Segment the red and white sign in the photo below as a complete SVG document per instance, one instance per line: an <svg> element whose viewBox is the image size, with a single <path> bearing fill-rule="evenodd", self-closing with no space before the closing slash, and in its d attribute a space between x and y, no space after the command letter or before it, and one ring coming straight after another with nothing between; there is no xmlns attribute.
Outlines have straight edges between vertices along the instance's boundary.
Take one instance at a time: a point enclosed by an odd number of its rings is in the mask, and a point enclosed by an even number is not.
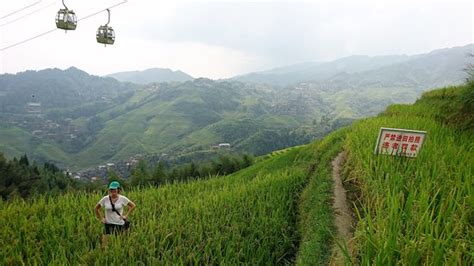
<svg viewBox="0 0 474 266"><path fill-rule="evenodd" d="M405 129L385 128L382 127L380 130L377 142L374 153L377 154L384 154L397 156L416 157L420 151L424 140L426 135L426 131L409 130Z"/></svg>

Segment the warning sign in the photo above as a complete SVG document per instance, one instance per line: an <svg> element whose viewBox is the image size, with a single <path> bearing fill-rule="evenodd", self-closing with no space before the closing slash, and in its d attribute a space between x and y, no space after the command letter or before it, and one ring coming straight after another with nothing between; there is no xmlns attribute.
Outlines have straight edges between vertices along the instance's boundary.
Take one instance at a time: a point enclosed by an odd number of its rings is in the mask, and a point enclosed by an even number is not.
<svg viewBox="0 0 474 266"><path fill-rule="evenodd" d="M416 157L420 151L424 140L426 135L426 131L409 130L405 129L385 128L382 127L380 130L377 142L374 153L377 154L384 154L398 156L412 157Z"/></svg>

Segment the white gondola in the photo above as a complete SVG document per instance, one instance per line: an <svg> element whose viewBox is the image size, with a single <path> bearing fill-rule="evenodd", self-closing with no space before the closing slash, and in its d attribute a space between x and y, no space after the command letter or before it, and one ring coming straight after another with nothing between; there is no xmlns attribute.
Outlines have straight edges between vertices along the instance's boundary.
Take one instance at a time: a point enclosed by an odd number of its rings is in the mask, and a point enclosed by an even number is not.
<svg viewBox="0 0 474 266"><path fill-rule="evenodd" d="M96 39L98 43L102 43L103 44L106 46L107 44L111 45L114 44L115 38L115 33L112 27L108 26L108 25L110 21L110 11L111 10L107 9L108 13L108 20L107 24L99 27L96 34Z"/></svg>
<svg viewBox="0 0 474 266"><path fill-rule="evenodd" d="M75 30L77 26L77 19L75 14L73 10L69 10L64 3L64 0L62 2L65 8L58 11L56 17L56 27L60 29L69 30Z"/></svg>

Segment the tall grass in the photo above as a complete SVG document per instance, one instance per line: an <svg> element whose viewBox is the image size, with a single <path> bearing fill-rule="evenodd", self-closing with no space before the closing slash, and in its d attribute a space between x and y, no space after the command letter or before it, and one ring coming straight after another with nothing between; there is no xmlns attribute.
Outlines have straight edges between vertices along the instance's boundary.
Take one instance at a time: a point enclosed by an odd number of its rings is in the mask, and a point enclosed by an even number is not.
<svg viewBox="0 0 474 266"><path fill-rule="evenodd" d="M428 93L414 105L393 105L383 115L356 123L347 137L345 148L349 152L346 167L346 179L357 186L360 199L357 209L359 220L355 234L356 240L356 261L361 264L391 265L395 264L410 265L428 264L433 265L472 265L474 251L473 242L474 198L473 200L474 138L472 132L459 131L440 122L445 115L442 106L456 96L456 89L452 88L441 92ZM421 152L416 159L386 156L372 154L379 128L383 127L403 128L427 131L427 136Z"/></svg>
<svg viewBox="0 0 474 266"><path fill-rule="evenodd" d="M173 264L278 264L291 262L294 258L298 237L296 219L297 198L307 178L307 166L310 158L298 158L300 147L271 158L230 176L218 177L204 181L168 185L158 189L154 188L127 191L126 195L136 203L138 207L131 217L133 228L129 233L110 238L106 250L101 249L100 238L104 227L94 218L93 207L103 194L70 193L59 197L42 197L28 201L18 199L0 204L0 265L26 265L49 264L54 265L77 264L145 264L150 265Z"/></svg>
<svg viewBox="0 0 474 266"><path fill-rule="evenodd" d="M301 236L300 243L296 260L296 264L301 265L323 265L328 263L332 248L334 231L335 231L332 204L333 193L332 168L331 162L334 158L342 149L344 138L347 133L347 129L341 129L336 132L331 134L320 141L315 142L308 146L308 151L312 152L306 156L313 156L312 162L311 173L308 185L306 186L301 195L299 207L299 222L298 226ZM301 151L300 155L305 156Z"/></svg>

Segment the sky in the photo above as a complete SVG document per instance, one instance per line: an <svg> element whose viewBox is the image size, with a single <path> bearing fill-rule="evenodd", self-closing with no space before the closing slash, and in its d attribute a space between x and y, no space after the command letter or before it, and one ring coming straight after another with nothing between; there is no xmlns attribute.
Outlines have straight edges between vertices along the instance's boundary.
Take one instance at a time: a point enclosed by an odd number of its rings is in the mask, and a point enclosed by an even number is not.
<svg viewBox="0 0 474 266"><path fill-rule="evenodd" d="M466 0L379 0L345 1L341 0L301 1L249 1L121 0L65 0L66 6L75 12L79 20L76 31L55 30L55 15L63 4L57 0L0 0L0 74L52 68L64 69L73 66L95 75L104 75L124 71L144 70L157 67L183 71L195 77L205 77L215 79L226 78L246 73L266 70L282 66L312 61L329 61L352 55L367 55L372 56L398 54L414 55L429 52L436 49L466 45L474 42L474 3ZM96 43L95 34L98 27L107 23L108 14L104 9L122 3L111 9L110 25L115 30L116 38L115 44L106 46ZM18 43L51 30L52 32L23 43Z"/></svg>

